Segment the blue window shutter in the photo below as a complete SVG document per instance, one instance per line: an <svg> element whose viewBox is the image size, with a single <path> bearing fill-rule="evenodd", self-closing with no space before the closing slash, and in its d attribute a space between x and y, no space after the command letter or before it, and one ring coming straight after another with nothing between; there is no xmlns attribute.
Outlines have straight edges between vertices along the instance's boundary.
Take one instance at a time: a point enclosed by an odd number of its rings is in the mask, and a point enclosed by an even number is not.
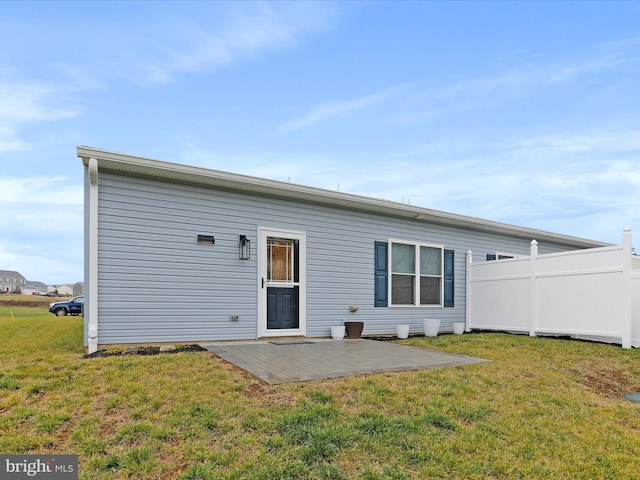
<svg viewBox="0 0 640 480"><path fill-rule="evenodd" d="M444 250L444 307L454 307L454 250Z"/></svg>
<svg viewBox="0 0 640 480"><path fill-rule="evenodd" d="M487 254L486 259L487 261L491 261L496 260L496 255L494 254Z"/></svg>
<svg viewBox="0 0 640 480"><path fill-rule="evenodd" d="M375 241L375 296L374 303L375 307L388 307L388 243Z"/></svg>

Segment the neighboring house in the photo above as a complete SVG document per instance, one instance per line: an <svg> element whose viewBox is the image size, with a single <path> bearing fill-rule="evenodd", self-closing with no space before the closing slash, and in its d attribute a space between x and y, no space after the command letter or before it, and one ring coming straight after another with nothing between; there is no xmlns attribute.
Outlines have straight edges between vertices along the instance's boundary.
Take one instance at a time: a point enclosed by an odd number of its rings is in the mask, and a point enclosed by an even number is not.
<svg viewBox="0 0 640 480"><path fill-rule="evenodd" d="M21 293L24 295L36 295L36 294L38 291L36 287L28 284L23 287L22 286Z"/></svg>
<svg viewBox="0 0 640 480"><path fill-rule="evenodd" d="M74 291L74 286L72 285L62 284L64 285L58 285L54 286L54 289L57 294L61 296L72 296Z"/></svg>
<svg viewBox="0 0 640 480"><path fill-rule="evenodd" d="M33 281L27 281L27 283L22 289L22 294L27 295L45 295L48 291L47 285L41 282Z"/></svg>
<svg viewBox="0 0 640 480"><path fill-rule="evenodd" d="M26 278L16 271L0 270L0 291L6 293L22 293L22 287L27 284Z"/></svg>
<svg viewBox="0 0 640 480"><path fill-rule="evenodd" d="M82 282L78 282L74 284L72 288L73 288L72 294L75 298L75 296L83 295L84 293L84 283Z"/></svg>
<svg viewBox="0 0 640 480"><path fill-rule="evenodd" d="M424 318L440 318L443 333L466 319L466 252L471 249L477 259L505 251L512 255L528 255L530 240L538 239L543 254L601 246L605 243L377 199L120 154L79 146L78 154L85 166L85 342L90 352L109 344L213 341L282 337L329 337L331 326L347 321L364 321L364 335L395 334L397 324L409 324L415 332L421 329Z"/></svg>

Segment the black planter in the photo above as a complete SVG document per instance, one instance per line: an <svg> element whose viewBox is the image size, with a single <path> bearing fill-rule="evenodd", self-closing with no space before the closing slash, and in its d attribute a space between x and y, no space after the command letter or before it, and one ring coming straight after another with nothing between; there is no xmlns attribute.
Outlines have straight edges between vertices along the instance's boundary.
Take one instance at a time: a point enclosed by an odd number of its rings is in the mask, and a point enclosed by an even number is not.
<svg viewBox="0 0 640 480"><path fill-rule="evenodd" d="M354 322L344 322L346 330L347 337L350 339L355 339L360 338L364 326L364 322L352 321Z"/></svg>

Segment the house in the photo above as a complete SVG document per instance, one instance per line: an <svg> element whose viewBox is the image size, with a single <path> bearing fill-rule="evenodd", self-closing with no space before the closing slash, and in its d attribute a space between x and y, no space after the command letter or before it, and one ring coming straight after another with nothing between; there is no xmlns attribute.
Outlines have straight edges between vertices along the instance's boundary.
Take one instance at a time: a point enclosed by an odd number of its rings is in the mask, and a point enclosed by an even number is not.
<svg viewBox="0 0 640 480"><path fill-rule="evenodd" d="M16 271L0 270L0 292L7 293L21 293L22 289L27 283L26 278Z"/></svg>
<svg viewBox="0 0 640 480"><path fill-rule="evenodd" d="M84 293L84 283L82 282L77 282L73 285L72 290L72 294L75 298L75 296L83 295Z"/></svg>
<svg viewBox="0 0 640 480"><path fill-rule="evenodd" d="M37 287L29 284L28 284L21 288L21 294L26 295L36 295L38 291Z"/></svg>
<svg viewBox="0 0 640 480"><path fill-rule="evenodd" d="M22 289L22 294L27 295L44 295L48 293L47 285L41 282L35 281L27 281L26 285Z"/></svg>
<svg viewBox="0 0 640 480"><path fill-rule="evenodd" d="M65 296L72 296L74 292L74 286L72 285L67 284L64 284L60 285L56 285L53 287L55 292L58 294L56 295Z"/></svg>
<svg viewBox="0 0 640 480"><path fill-rule="evenodd" d="M328 337L332 326L348 321L364 321L364 335L393 334L397 324L409 324L414 331L420 330L424 318L440 318L442 331L451 331L453 323L466 321L466 251L472 250L477 259L507 251L511 255L527 255L531 239L540 241L541 254L605 246L600 242L389 201L110 152L87 147L77 147L85 169L85 343L90 352L110 344L218 341L283 337Z"/></svg>

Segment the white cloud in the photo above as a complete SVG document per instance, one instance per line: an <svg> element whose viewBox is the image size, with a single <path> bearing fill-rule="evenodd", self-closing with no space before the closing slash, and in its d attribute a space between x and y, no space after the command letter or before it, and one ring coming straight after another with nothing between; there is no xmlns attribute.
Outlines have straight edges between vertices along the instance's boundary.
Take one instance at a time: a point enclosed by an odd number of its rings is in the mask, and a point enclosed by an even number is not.
<svg viewBox="0 0 640 480"><path fill-rule="evenodd" d="M3 241L0 245L0 257L3 261L2 269L18 271L30 281L40 281L48 285L71 284L83 280L84 274L81 248L75 249L75 255L64 255L64 259L51 254L50 250L43 249L39 251L32 248L27 251L20 245L8 245L9 249L5 248L7 243Z"/></svg>
<svg viewBox="0 0 640 480"><path fill-rule="evenodd" d="M258 52L273 48L291 41L293 34L292 28L284 23L272 9L263 4L255 4L258 8L254 11L236 14L232 26L219 32L211 33L197 26L193 26L190 33L195 47L191 50L185 51L171 50L167 66L173 71L198 71L209 67L224 66L240 58L250 56Z"/></svg>
<svg viewBox="0 0 640 480"><path fill-rule="evenodd" d="M454 81L444 86L436 86L428 88L412 96L412 110L396 116L395 123L404 126L436 121L444 115L458 115L462 112L477 110L481 111L501 105L514 99L526 99L581 81L597 79L598 83L590 86L591 97L596 95L600 89L612 88L612 84L628 77L636 84L640 53L640 37L632 37L623 40L593 45L558 58L551 58L532 55L523 59L519 65L507 67L483 76L477 76ZM619 76L609 77L617 72Z"/></svg>
<svg viewBox="0 0 640 480"><path fill-rule="evenodd" d="M220 8L216 10L216 23L220 23L220 17L224 17L225 27L217 30L209 25L206 18L189 19L179 18L172 19L173 26L169 32L166 28L158 32L144 31L146 38L134 41L130 52L112 61L112 68L131 81L142 84L161 84L171 82L175 76L184 73L200 73L224 67L253 58L260 54L293 46L307 36L331 28L338 12L331 4L311 2L276 3L251 2L247 4L232 4L232 11L226 14ZM167 36L172 39L169 45L166 40Z"/></svg>
<svg viewBox="0 0 640 480"><path fill-rule="evenodd" d="M0 73L0 127L0 152L22 151L32 148L24 138L26 129L38 123L49 122L73 118L79 115L79 108L71 102L70 86L50 81L45 81L23 78L19 78L14 69L4 68Z"/></svg>
<svg viewBox="0 0 640 480"><path fill-rule="evenodd" d="M2 120L0 117L0 153L26 150L30 147L27 143L20 139L16 131L8 127L1 124Z"/></svg>
<svg viewBox="0 0 640 480"><path fill-rule="evenodd" d="M6 178L0 178L0 192L2 192L4 208L0 209L0 258L2 262L1 268L19 271L30 280L36 280L48 283L68 283L81 280L83 273L83 191L82 186L68 185L69 180L63 177L49 178Z"/></svg>
<svg viewBox="0 0 640 480"><path fill-rule="evenodd" d="M313 186L331 189L336 188L340 178L335 175L340 165L344 165L343 159L337 159L308 153L300 155L279 153L267 151L254 150L228 153L205 148L191 142L185 148L179 159L186 164L195 165L207 168L252 176Z"/></svg>
<svg viewBox="0 0 640 480"><path fill-rule="evenodd" d="M631 209L640 202L640 140L633 129L592 130L514 137L506 140L466 137L446 138L401 150L344 156L331 154L325 156L306 154L300 155L258 151L227 153L190 145L181 157L186 163L285 181L290 176L293 182L333 190L340 184L341 191L397 201L410 200L412 204L485 218L512 221L525 215L525 221L517 222L527 226L526 216L543 214L559 214L563 209L573 214L588 215L596 209Z"/></svg>
<svg viewBox="0 0 640 480"><path fill-rule="evenodd" d="M3 196L3 203L6 208L0 209L0 228L5 246L12 244L17 248L16 252L23 254L28 245L38 244L43 252L47 251L52 255L63 256L73 243L82 242L83 220L83 187L76 185L68 185L68 179L60 178L0 178L0 190ZM68 238L76 232L73 239Z"/></svg>
<svg viewBox="0 0 640 480"><path fill-rule="evenodd" d="M640 200L640 144L634 129L612 129L573 131L509 139L505 140L462 138L453 141L439 140L397 153L398 163L405 158L413 165L412 175L407 175L397 183L388 183L388 189L396 189L396 199L401 187L405 196L411 198L411 203L437 209L617 243L623 227L628 224L635 228L640 228L640 216L636 210ZM388 168L377 172L376 176L384 175L391 182L396 169Z"/></svg>
<svg viewBox="0 0 640 480"><path fill-rule="evenodd" d="M28 204L39 207L43 205L59 206L66 205L83 205L83 187L76 185L68 185L68 180L64 177L32 178L9 178L5 177L0 179L0 190L3 195L3 203Z"/></svg>
<svg viewBox="0 0 640 480"><path fill-rule="evenodd" d="M20 81L0 81L0 97L2 101L0 105L0 123L5 124L19 124L27 122L56 120L73 117L77 115L76 109L67 105L59 105L59 99L64 96L60 87L47 82L41 82L24 80Z"/></svg>
<svg viewBox="0 0 640 480"><path fill-rule="evenodd" d="M312 126L325 121L340 117L344 117L385 101L398 94L404 87L394 87L378 91L369 95L357 97L345 100L325 102L310 109L300 117L285 122L276 128L277 133L284 134Z"/></svg>
<svg viewBox="0 0 640 480"><path fill-rule="evenodd" d="M54 69L62 76L62 80L59 80L72 91L93 91L105 89L106 85L104 81L97 78L95 69L89 68L84 66L67 63L58 62L58 63L53 64Z"/></svg>
<svg viewBox="0 0 640 480"><path fill-rule="evenodd" d="M640 201L640 144L633 128L621 128L577 130L529 135L525 132L507 139L466 137L446 138L398 151L381 151L371 155L365 153L353 154L302 155L255 151L240 153L213 152L191 145L181 159L187 163L284 181L290 176L293 183L334 190L340 185L340 191L400 202L406 202L419 206L619 244L624 225L640 230L640 216L636 208Z"/></svg>
<svg viewBox="0 0 640 480"><path fill-rule="evenodd" d="M542 151L565 154L587 152L609 154L623 152L635 152L640 154L640 137L636 131L620 131L603 129L593 130L577 133L556 133L523 139L513 143L513 149L515 153L524 153L528 156L539 155Z"/></svg>
<svg viewBox="0 0 640 480"><path fill-rule="evenodd" d="M635 62L639 55L640 41L640 37L632 37L618 41L605 43L593 46L586 52L577 58L573 59L565 59L562 65L549 65L548 69L545 73L545 76L550 83L564 83L569 82L581 77L591 76L599 74L615 68L623 67Z"/></svg>

